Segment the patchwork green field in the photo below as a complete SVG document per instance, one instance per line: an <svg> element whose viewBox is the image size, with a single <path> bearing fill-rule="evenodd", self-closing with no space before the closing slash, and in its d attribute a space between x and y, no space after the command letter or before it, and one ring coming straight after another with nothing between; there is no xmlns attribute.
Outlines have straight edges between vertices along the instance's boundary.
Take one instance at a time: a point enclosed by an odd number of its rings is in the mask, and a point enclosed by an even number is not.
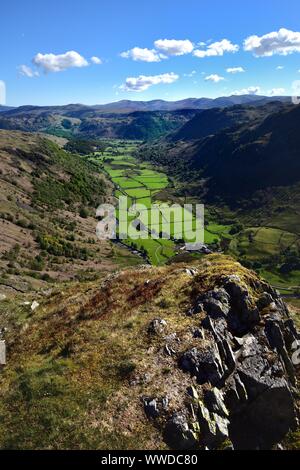
<svg viewBox="0 0 300 470"><path fill-rule="evenodd" d="M284 293L298 293L300 282L300 265L299 261L300 243L300 235L279 228L271 227L248 227L243 230L232 239L229 246L229 252L238 258L243 260L244 264L255 269L263 277L274 286Z"/></svg>
<svg viewBox="0 0 300 470"><path fill-rule="evenodd" d="M258 228L249 228L239 234L231 243L231 249L241 251L247 251L247 257L254 260L262 256L266 257L278 254L278 250L282 251L288 248L299 245L299 239L298 235L274 228L268 227L262 227Z"/></svg>
<svg viewBox="0 0 300 470"><path fill-rule="evenodd" d="M146 231L149 238L145 239L130 237L121 241L130 247L140 252L154 265L163 264L180 252L180 242L192 242L196 224L195 217L180 207L176 208L169 214L170 204L164 204L157 213L152 214L151 218L149 209L155 203L161 204L159 198L160 191L166 190L169 185L168 177L160 171L154 170L149 164L138 161L133 155L137 145L130 142L118 142L117 144L113 143L102 153L96 153L90 158L101 163L104 170L115 185L114 197L127 196L127 209L135 204L138 210L133 214L116 212L119 219L126 216L129 224L138 218L140 225L137 231ZM223 226L216 225L205 228L205 243L209 244L218 243L222 237ZM184 232L183 220L189 215L191 222L190 226ZM140 204L146 207L141 209Z"/></svg>

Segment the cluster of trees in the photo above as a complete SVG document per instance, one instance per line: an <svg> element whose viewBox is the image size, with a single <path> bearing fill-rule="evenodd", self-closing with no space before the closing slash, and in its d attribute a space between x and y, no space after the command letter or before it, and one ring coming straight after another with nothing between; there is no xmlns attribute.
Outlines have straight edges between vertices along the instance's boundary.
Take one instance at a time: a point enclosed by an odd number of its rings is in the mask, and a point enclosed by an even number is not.
<svg viewBox="0 0 300 470"><path fill-rule="evenodd" d="M33 203L37 204L41 203L51 208L63 207L64 203L69 205L74 204L90 205L96 207L102 202L102 198L105 193L105 182L97 175L97 168L91 163L85 160L78 155L70 154L59 148L51 142L44 141L42 145L42 151L44 155L44 163L42 158L40 159L43 170L43 177L39 178L32 176L32 181L35 191L33 197ZM52 166L53 164L57 170L54 174ZM45 159L48 160L46 165ZM67 174L67 178L63 177Z"/></svg>
<svg viewBox="0 0 300 470"><path fill-rule="evenodd" d="M50 235L46 235L38 234L36 238L37 243L38 243L40 248L50 254L54 256L63 256L67 258L72 258L81 259L86 261L89 255L88 250L84 247L80 247L73 243L64 239Z"/></svg>
<svg viewBox="0 0 300 470"><path fill-rule="evenodd" d="M263 268L267 270L272 271L275 269L279 271L279 273L288 275L293 271L300 270L300 253L298 247L294 246L295 247L289 247L280 251L275 255L259 260L250 260L246 258L246 253L242 253L242 257L240 259L241 264L250 269L253 269L257 271Z"/></svg>
<svg viewBox="0 0 300 470"><path fill-rule="evenodd" d="M74 139L70 139L64 148L68 151L72 153L83 155L87 155L95 152L96 151L100 152L104 152L107 146L106 142L100 141L90 140Z"/></svg>

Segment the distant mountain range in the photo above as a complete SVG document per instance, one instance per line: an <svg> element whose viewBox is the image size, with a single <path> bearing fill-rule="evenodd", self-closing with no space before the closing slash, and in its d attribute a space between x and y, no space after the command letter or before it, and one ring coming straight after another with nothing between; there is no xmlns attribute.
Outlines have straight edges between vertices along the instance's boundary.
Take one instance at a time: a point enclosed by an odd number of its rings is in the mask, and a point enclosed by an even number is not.
<svg viewBox="0 0 300 470"><path fill-rule="evenodd" d="M144 101L135 101L125 100L102 105L89 106L78 104L71 104L63 106L22 106L14 108L4 106L0 108L0 129L34 132L44 132L62 137L85 139L110 138L121 138L137 140L153 140L178 131L186 124L190 127L191 132L195 124L191 120L196 114L212 109L212 120L216 117L214 109L219 108L220 119L213 123L212 132L218 129L218 121L221 128L239 123L239 115L243 122L249 118L249 113L256 114L256 110L272 102L277 102L276 106L290 101L289 97L268 97L252 95L221 97L216 99L202 98L189 98L184 100L171 102L162 100ZM203 132L207 133L210 121L209 115L203 116L205 120ZM231 111L232 107L251 106L252 111L235 109ZM222 110L229 108L228 114ZM183 134L187 131L183 128ZM201 115L197 119L201 120Z"/></svg>

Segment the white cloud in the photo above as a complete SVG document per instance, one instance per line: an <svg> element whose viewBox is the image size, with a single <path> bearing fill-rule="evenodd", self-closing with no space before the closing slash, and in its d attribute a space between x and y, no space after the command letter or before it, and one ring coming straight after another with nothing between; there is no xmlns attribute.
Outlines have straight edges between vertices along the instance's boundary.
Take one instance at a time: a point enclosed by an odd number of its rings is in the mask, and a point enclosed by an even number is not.
<svg viewBox="0 0 300 470"><path fill-rule="evenodd" d="M179 40L171 39L173 40L165 39L158 39L160 40L156 40L154 44L156 48L157 49L161 51L168 56L180 56L191 53L192 52L194 48L193 43L189 40L188 39L184 40Z"/></svg>
<svg viewBox="0 0 300 470"><path fill-rule="evenodd" d="M245 72L245 69L242 67L231 67L233 68L228 68L227 67L226 72L232 74L241 73Z"/></svg>
<svg viewBox="0 0 300 470"><path fill-rule="evenodd" d="M25 76L29 78L31 78L39 76L39 72L34 70L30 67L26 65L20 65L18 68L20 75Z"/></svg>
<svg viewBox="0 0 300 470"><path fill-rule="evenodd" d="M278 66L275 68L278 70L283 70L284 68L284 66L280 66L282 65Z"/></svg>
<svg viewBox="0 0 300 470"><path fill-rule="evenodd" d="M267 93L271 96L280 96L284 95L286 90L284 89L286 88L274 88Z"/></svg>
<svg viewBox="0 0 300 470"><path fill-rule="evenodd" d="M60 72L73 67L84 67L88 65L87 60L75 51L68 51L67 53L61 54L56 55L51 53L47 54L43 54L39 53L34 57L33 62L35 65L41 67L45 73L50 72Z"/></svg>
<svg viewBox="0 0 300 470"><path fill-rule="evenodd" d="M247 38L244 42L244 50L247 51L253 52L256 57L261 57L272 56L276 54L281 55L286 55L297 52L300 52L300 32L296 32L283 28L278 31L272 32L265 35L261 36L254 35Z"/></svg>
<svg viewBox="0 0 300 470"><path fill-rule="evenodd" d="M215 83L217 83L224 80L224 77L220 76L217 74L214 74L210 75L206 77L205 78L206 81L211 81Z"/></svg>
<svg viewBox="0 0 300 470"><path fill-rule="evenodd" d="M122 58L129 58L134 60L134 61L155 62L160 62L162 58L166 58L161 54L160 54L156 51L157 50L144 48L135 47L131 49L120 54Z"/></svg>
<svg viewBox="0 0 300 470"><path fill-rule="evenodd" d="M239 90L234 91L232 94L233 95L239 96L242 95L256 95L260 93L261 92L261 88L258 86L250 86L250 87Z"/></svg>
<svg viewBox="0 0 300 470"><path fill-rule="evenodd" d="M176 81L180 77L172 72L171 73L167 73L159 75L149 76L141 75L137 77L131 77L127 78L125 83L120 88L125 91L130 91L141 92L146 90L150 87L154 85L163 84L170 84Z"/></svg>
<svg viewBox="0 0 300 470"><path fill-rule="evenodd" d="M90 60L91 60L92 63L97 65L102 64L102 60L98 57L96 56L92 56Z"/></svg>
<svg viewBox="0 0 300 470"><path fill-rule="evenodd" d="M200 49L194 50L193 55L199 58L211 57L216 56L223 56L225 52L232 53L238 52L239 48L239 46L234 44L230 41L226 39L224 39L221 41L212 43L204 50Z"/></svg>

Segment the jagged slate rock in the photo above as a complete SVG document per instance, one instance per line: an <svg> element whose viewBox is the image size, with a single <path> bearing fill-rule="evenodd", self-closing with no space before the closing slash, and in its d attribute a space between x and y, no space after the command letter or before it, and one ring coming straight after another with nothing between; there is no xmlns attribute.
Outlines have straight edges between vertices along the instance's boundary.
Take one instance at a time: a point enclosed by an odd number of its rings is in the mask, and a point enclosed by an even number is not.
<svg viewBox="0 0 300 470"><path fill-rule="evenodd" d="M292 385L294 385L296 384L296 380L295 369L292 360L291 360L285 347L283 347L280 351L280 355L282 359L287 373Z"/></svg>
<svg viewBox="0 0 300 470"><path fill-rule="evenodd" d="M229 325L230 329L238 335L246 334L252 328L260 322L260 316L259 309L254 304L250 297L248 290L241 284L239 277L233 275L224 279L224 288L230 296L231 311L228 317Z"/></svg>
<svg viewBox="0 0 300 470"><path fill-rule="evenodd" d="M216 341L220 341L221 339L218 334L215 328L215 324L213 320L208 316L202 320L201 325L203 328L211 332L213 335Z"/></svg>
<svg viewBox="0 0 300 470"><path fill-rule="evenodd" d="M237 274L233 274L231 275L223 276L222 279L222 284L225 285L231 284L231 283L235 285L240 285L242 284L242 280L241 280L240 276L236 275Z"/></svg>
<svg viewBox="0 0 300 470"><path fill-rule="evenodd" d="M285 341L284 336L282 332L284 329L284 323L282 322L279 323L272 320L267 320L265 326L266 335L269 341L270 345L272 349L277 349L278 353L282 359L287 373L290 380L293 385L295 385L295 371L294 366L288 354L287 350L285 346Z"/></svg>
<svg viewBox="0 0 300 470"><path fill-rule="evenodd" d="M158 417L160 413L159 412L157 399L146 397L145 397L141 400L143 400L144 408L146 415L150 418L154 418Z"/></svg>
<svg viewBox="0 0 300 470"><path fill-rule="evenodd" d="M230 436L235 445L235 449L268 449L277 442L280 442L289 431L295 429L297 422L293 397L288 387L283 382L267 389L245 408L242 413L238 414L231 418L230 432Z"/></svg>
<svg viewBox="0 0 300 470"><path fill-rule="evenodd" d="M193 337L196 338L201 339L205 339L205 335L203 329L199 328L195 328L193 331Z"/></svg>
<svg viewBox="0 0 300 470"><path fill-rule="evenodd" d="M255 399L269 388L274 387L285 387L289 388L288 384L282 376L285 374L279 360L274 357L271 364L268 359L259 354L256 355L245 358L242 363L239 364L238 369L238 373L241 380L245 386L249 399L251 400Z"/></svg>
<svg viewBox="0 0 300 470"><path fill-rule="evenodd" d="M33 301L30 308L31 308L32 311L34 311L38 308L40 304L36 301Z"/></svg>
<svg viewBox="0 0 300 470"><path fill-rule="evenodd" d="M242 345L243 346L245 339L248 336L238 337L234 336L233 338L233 342L235 351L241 349Z"/></svg>
<svg viewBox="0 0 300 470"><path fill-rule="evenodd" d="M258 338L251 333L250 333L240 337L233 337L234 350L237 351L236 357L238 358L239 356L246 357L249 355L254 355L255 350L256 350L256 354L261 348L259 343L258 342ZM260 334L257 331L256 335Z"/></svg>
<svg viewBox="0 0 300 470"><path fill-rule="evenodd" d="M283 322L279 322L281 323L281 325L277 322L271 319L267 319L265 323L265 332L272 350L276 348L280 351L285 347L285 343L281 328L283 326Z"/></svg>
<svg viewBox="0 0 300 470"><path fill-rule="evenodd" d="M213 290L206 293L199 298L198 302L203 305L204 310L213 318L221 318L228 315L230 308L229 300L229 296L225 289L222 288L218 289L217 288Z"/></svg>
<svg viewBox="0 0 300 470"><path fill-rule="evenodd" d="M286 346L289 351L292 349L293 344L297 341L299 336L292 319L289 319L284 322L284 337Z"/></svg>
<svg viewBox="0 0 300 470"><path fill-rule="evenodd" d="M199 397L198 393L195 387L194 386L190 386L189 388L188 386L187 392L194 400L198 401Z"/></svg>
<svg viewBox="0 0 300 470"><path fill-rule="evenodd" d="M165 320L158 318L156 318L151 321L148 327L148 334L153 335L158 335L163 333L166 326L167 326L167 322Z"/></svg>
<svg viewBox="0 0 300 470"><path fill-rule="evenodd" d="M224 341L218 341L217 344L218 351L222 361L222 366L224 374L223 375L223 381L232 373L235 367L235 360L234 355L229 344L228 344L227 340L222 340Z"/></svg>
<svg viewBox="0 0 300 470"><path fill-rule="evenodd" d="M256 338L253 334L249 334L245 336L244 335L242 345L240 349L237 354L237 358L241 361L248 357L249 357L262 354L263 350L262 346L259 342L257 336Z"/></svg>
<svg viewBox="0 0 300 470"><path fill-rule="evenodd" d="M245 386L241 380L238 374L237 373L234 377L234 380L236 388L240 402L243 403L247 402L248 398L248 395Z"/></svg>
<svg viewBox="0 0 300 470"><path fill-rule="evenodd" d="M269 313L268 318L272 319L274 321L281 322L282 320L283 315L277 307L274 301L269 307Z"/></svg>
<svg viewBox="0 0 300 470"><path fill-rule="evenodd" d="M229 411L231 415L240 411L246 404L248 400L248 397L246 389L244 385L240 379L237 373L235 375L230 377L226 383L224 394L224 402Z"/></svg>
<svg viewBox="0 0 300 470"><path fill-rule="evenodd" d="M166 336L164 336L164 339L169 342L180 342L180 339L178 338L176 333L172 333Z"/></svg>
<svg viewBox="0 0 300 470"><path fill-rule="evenodd" d="M283 299L279 296L275 301L276 306L278 310L282 315L284 317L288 319L290 316L287 304L284 303Z"/></svg>
<svg viewBox="0 0 300 470"><path fill-rule="evenodd" d="M167 344L166 344L164 348L165 355L166 353L169 356L175 355L176 353L176 351L171 347Z"/></svg>
<svg viewBox="0 0 300 470"><path fill-rule="evenodd" d="M284 321L284 327L293 333L293 334L297 339L299 336L299 334L295 326L294 321L290 318Z"/></svg>
<svg viewBox="0 0 300 470"><path fill-rule="evenodd" d="M186 274L191 275L189 276L194 276L198 274L198 270L197 269L187 268L185 270Z"/></svg>
<svg viewBox="0 0 300 470"><path fill-rule="evenodd" d="M246 295L248 295L248 291L242 284L241 278L239 276L235 275L230 275L232 276L227 276L222 279L224 288L231 298L235 298L242 297Z"/></svg>
<svg viewBox="0 0 300 470"><path fill-rule="evenodd" d="M178 412L173 415L169 420L166 425L164 432L164 436L166 441L170 446L171 448L181 450L186 450L194 448L198 444L198 440L197 433L190 428L186 416L182 413Z"/></svg>
<svg viewBox="0 0 300 470"><path fill-rule="evenodd" d="M226 418L228 417L229 413L224 403L224 399L223 394L219 389L215 388L214 388L210 390L206 390L204 393L204 402L206 406L210 412L215 413Z"/></svg>
<svg viewBox="0 0 300 470"><path fill-rule="evenodd" d="M240 399L236 386L236 385L233 378L231 381L226 383L226 389L224 393L224 401L231 414L235 413L239 410L241 406Z"/></svg>
<svg viewBox="0 0 300 470"><path fill-rule="evenodd" d="M212 319L210 316L206 316L202 321L201 326L206 330L210 331L212 334L216 342L222 341L225 338L232 339L232 335L231 334L228 330L227 322L224 318L220 318L216 320Z"/></svg>
<svg viewBox="0 0 300 470"><path fill-rule="evenodd" d="M260 316L258 308L254 306L251 300L248 296L234 300L235 302L232 307L232 309L228 317L228 321L229 329L237 336L246 334L252 330L260 321Z"/></svg>
<svg viewBox="0 0 300 470"><path fill-rule="evenodd" d="M227 320L224 318L220 318L215 320L211 320L211 321L213 325L213 333L216 340L217 341L219 341L225 339L231 340L232 336L228 329L228 327Z"/></svg>
<svg viewBox="0 0 300 470"><path fill-rule="evenodd" d="M163 410L166 411L167 411L169 407L169 403L170 401L168 397L163 397L161 401L162 407Z"/></svg>
<svg viewBox="0 0 300 470"><path fill-rule="evenodd" d="M274 300L281 298L281 295L279 291L271 286L272 285L266 284L265 283L264 290L265 292L270 294ZM257 286L257 288L259 288L261 284L261 282L259 282Z"/></svg>
<svg viewBox="0 0 300 470"><path fill-rule="evenodd" d="M211 418L209 411L202 402L202 401L199 400L198 405L198 418L200 426L201 432L201 440L203 440L206 444L211 443L215 440L217 431L216 429L216 425L215 421Z"/></svg>
<svg viewBox="0 0 300 470"><path fill-rule="evenodd" d="M4 340L0 340L0 365L2 366L6 365L6 341Z"/></svg>
<svg viewBox="0 0 300 470"><path fill-rule="evenodd" d="M229 436L229 429L228 429L230 421L225 417L220 416L219 414L213 413L213 419L215 423L216 427L216 436L218 441L220 442L224 442Z"/></svg>
<svg viewBox="0 0 300 470"><path fill-rule="evenodd" d="M259 298L257 304L257 306L260 311L265 309L267 307L274 302L274 299L270 293L266 292L264 292Z"/></svg>
<svg viewBox="0 0 300 470"><path fill-rule="evenodd" d="M225 362L228 369L231 372L235 369L236 365L235 357L230 344L229 343L225 338L222 343L225 351Z"/></svg>
<svg viewBox="0 0 300 470"><path fill-rule="evenodd" d="M218 351L221 359L222 360L222 364L224 372L227 373L228 369L226 365L226 352L223 343L223 341L218 341L217 344Z"/></svg>
<svg viewBox="0 0 300 470"><path fill-rule="evenodd" d="M198 302L195 307L190 308L187 312L187 316L192 316L197 315L203 312L204 311L203 304L200 302Z"/></svg>
<svg viewBox="0 0 300 470"><path fill-rule="evenodd" d="M180 365L184 371L190 372L192 376L196 376L198 381L200 384L209 383L215 385L221 380L224 373L220 356L218 352L215 347L211 346L205 350L200 351L196 348L186 351L181 358Z"/></svg>
<svg viewBox="0 0 300 470"><path fill-rule="evenodd" d="M274 300L269 306L269 310L270 316L275 320L280 321L291 318L290 317L289 312L287 305L283 302L284 301L280 298Z"/></svg>

